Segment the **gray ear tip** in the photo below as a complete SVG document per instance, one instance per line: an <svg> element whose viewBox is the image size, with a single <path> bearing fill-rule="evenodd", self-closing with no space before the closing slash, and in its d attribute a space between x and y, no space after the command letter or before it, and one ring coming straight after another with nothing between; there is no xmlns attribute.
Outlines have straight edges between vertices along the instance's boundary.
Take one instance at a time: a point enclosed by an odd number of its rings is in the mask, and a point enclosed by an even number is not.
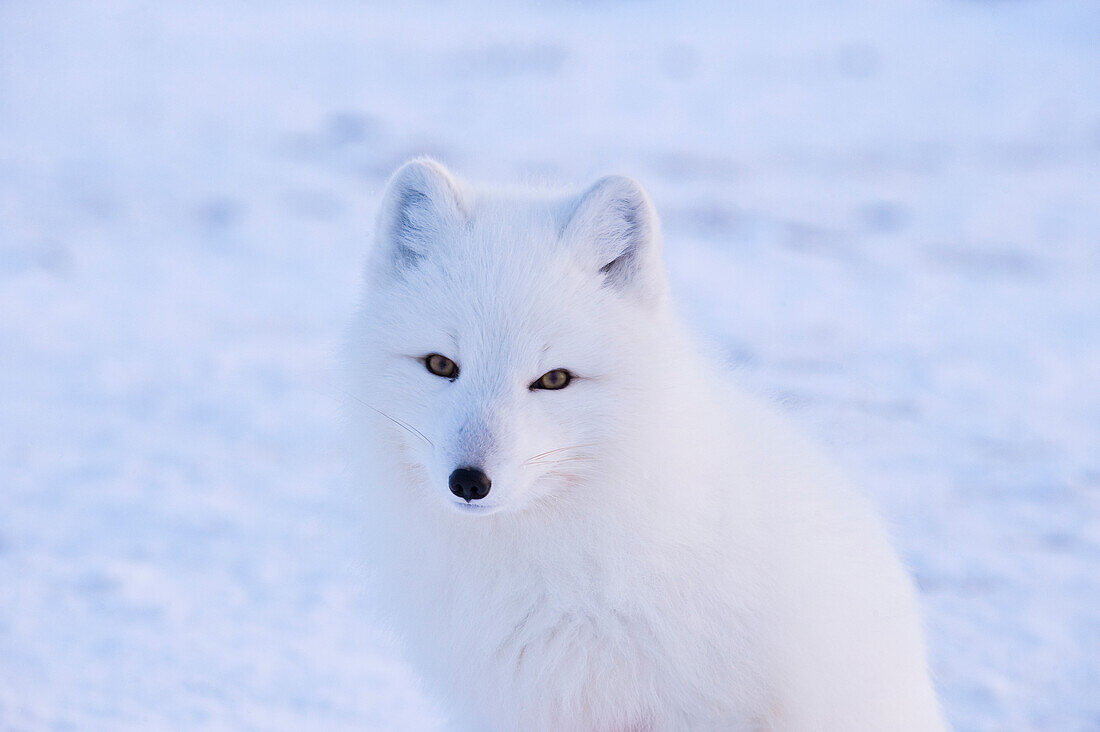
<svg viewBox="0 0 1100 732"><path fill-rule="evenodd" d="M569 221L579 221L586 217L601 217L609 215L628 220L630 229L648 234L655 233L658 227L656 210L654 204L643 186L634 178L623 175L614 174L602 177L577 198L571 211Z"/></svg>
<svg viewBox="0 0 1100 732"><path fill-rule="evenodd" d="M648 195L640 182L629 176L618 174L613 174L602 177L592 186L591 191L598 190L608 196L632 200L648 201Z"/></svg>
<svg viewBox="0 0 1100 732"><path fill-rule="evenodd" d="M451 208L464 215L466 208L466 198L464 186L450 172L444 165L429 157L423 156L408 161L395 171L387 183L384 198L388 203L383 205L383 210L399 211L414 201L432 201L443 209Z"/></svg>
<svg viewBox="0 0 1100 732"><path fill-rule="evenodd" d="M421 156L412 159L400 166L391 177L388 188L407 187L443 182L452 189L456 186L453 177L445 166L432 158L425 156Z"/></svg>
<svg viewBox="0 0 1100 732"><path fill-rule="evenodd" d="M598 180L583 197L585 200L600 201L603 208L610 208L622 211L631 211L638 222L646 222L652 226L656 225L657 215L652 201L642 184L632 177L621 175L608 175Z"/></svg>

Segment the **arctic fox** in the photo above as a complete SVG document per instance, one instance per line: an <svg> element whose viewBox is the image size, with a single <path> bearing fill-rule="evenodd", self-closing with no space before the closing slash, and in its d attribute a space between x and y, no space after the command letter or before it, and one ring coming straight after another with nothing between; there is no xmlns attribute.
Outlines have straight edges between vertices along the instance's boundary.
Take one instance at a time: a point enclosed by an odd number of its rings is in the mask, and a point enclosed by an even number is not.
<svg viewBox="0 0 1100 732"><path fill-rule="evenodd" d="M608 176L580 194L495 192L467 185L431 159L418 159L397 170L384 194L348 355L359 494L363 495L377 598L415 666L460 726L478 730L939 730L943 723L927 670L914 589L873 512L820 456L767 407L733 388L678 324L669 302L657 215L645 191L631 178Z"/></svg>

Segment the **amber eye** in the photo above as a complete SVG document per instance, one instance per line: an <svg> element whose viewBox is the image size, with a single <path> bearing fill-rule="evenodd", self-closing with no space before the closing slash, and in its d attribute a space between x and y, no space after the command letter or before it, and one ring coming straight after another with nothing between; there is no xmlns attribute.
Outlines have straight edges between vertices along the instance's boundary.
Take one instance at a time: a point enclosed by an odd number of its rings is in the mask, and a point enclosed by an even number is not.
<svg viewBox="0 0 1100 732"><path fill-rule="evenodd" d="M424 362L425 366L430 373L444 378L453 379L457 378L459 370L457 364L450 359L439 354L430 354L424 358Z"/></svg>
<svg viewBox="0 0 1100 732"><path fill-rule="evenodd" d="M564 369L555 369L544 374L535 382L529 387L532 389L557 390L562 389L569 385L572 379L571 373Z"/></svg>

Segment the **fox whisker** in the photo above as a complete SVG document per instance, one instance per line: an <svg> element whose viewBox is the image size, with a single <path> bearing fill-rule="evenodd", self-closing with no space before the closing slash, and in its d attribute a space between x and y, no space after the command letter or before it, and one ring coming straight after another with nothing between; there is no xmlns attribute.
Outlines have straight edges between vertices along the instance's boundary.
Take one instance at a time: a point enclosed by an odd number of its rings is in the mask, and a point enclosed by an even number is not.
<svg viewBox="0 0 1100 732"><path fill-rule="evenodd" d="M558 453L570 450L576 450L594 446L591 443L563 447L550 450L538 454L529 458L523 463L524 465L531 464L547 456Z"/></svg>
<svg viewBox="0 0 1100 732"><path fill-rule="evenodd" d="M588 456L575 456L565 458L527 462L523 463L523 467L528 467L560 464L578 462L585 462L593 460Z"/></svg>
<svg viewBox="0 0 1100 732"><path fill-rule="evenodd" d="M418 429L411 425L379 409L368 403L351 393L344 390L345 394L354 399L364 406L374 411L407 431L411 434L423 440L430 446L434 448L434 443Z"/></svg>

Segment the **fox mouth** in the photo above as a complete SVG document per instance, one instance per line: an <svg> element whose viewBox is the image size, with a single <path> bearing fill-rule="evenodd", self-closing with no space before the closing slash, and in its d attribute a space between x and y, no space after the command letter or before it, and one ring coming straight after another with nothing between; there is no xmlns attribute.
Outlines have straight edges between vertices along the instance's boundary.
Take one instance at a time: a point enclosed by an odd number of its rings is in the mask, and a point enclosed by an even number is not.
<svg viewBox="0 0 1100 732"><path fill-rule="evenodd" d="M464 501L449 501L450 505L459 513L477 515L488 515L497 512L500 507L497 505L488 505L477 503L467 503Z"/></svg>

